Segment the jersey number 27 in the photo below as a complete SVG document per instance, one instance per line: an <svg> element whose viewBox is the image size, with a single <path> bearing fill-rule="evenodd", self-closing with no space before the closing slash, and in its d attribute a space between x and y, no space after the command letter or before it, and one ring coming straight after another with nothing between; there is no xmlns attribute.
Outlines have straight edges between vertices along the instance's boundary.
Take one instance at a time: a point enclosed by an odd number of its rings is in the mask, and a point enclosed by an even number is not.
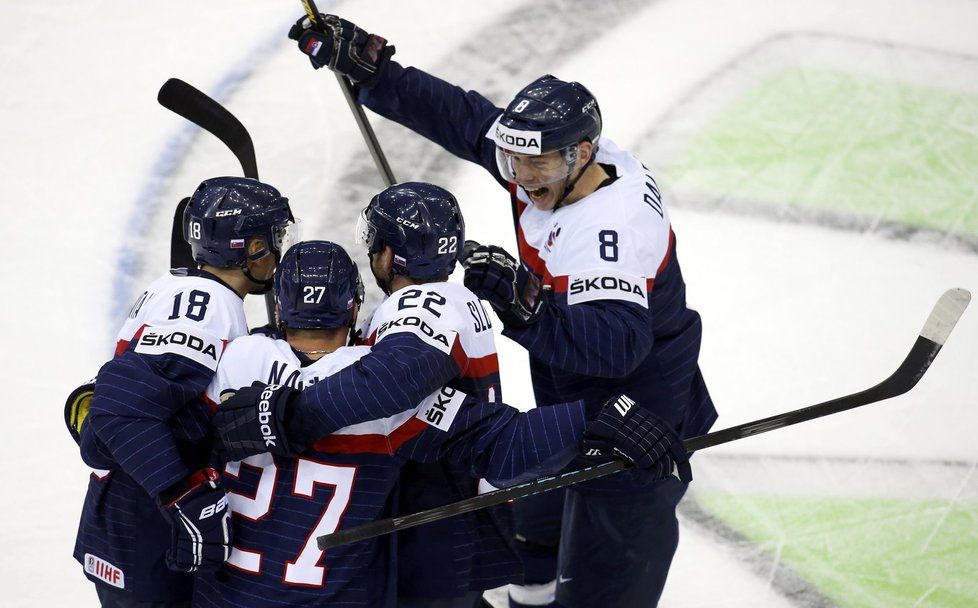
<svg viewBox="0 0 978 608"><path fill-rule="evenodd" d="M335 532L350 500L357 467L328 464L305 458L297 458L292 494L315 500L316 485L332 486L333 491L332 498L328 501L315 526L307 537L300 551L293 560L287 561L282 576L283 582L291 585L322 587L325 583L325 568L319 564L324 552L318 549L316 541L318 536ZM227 463L225 470L228 475L238 478L241 465L260 471L260 477L253 497L229 491L229 501L232 513L251 521L258 521L267 515L272 507L278 469L271 454L264 453L247 458L242 461ZM257 574L261 573L262 554L234 545L228 564L238 569Z"/></svg>

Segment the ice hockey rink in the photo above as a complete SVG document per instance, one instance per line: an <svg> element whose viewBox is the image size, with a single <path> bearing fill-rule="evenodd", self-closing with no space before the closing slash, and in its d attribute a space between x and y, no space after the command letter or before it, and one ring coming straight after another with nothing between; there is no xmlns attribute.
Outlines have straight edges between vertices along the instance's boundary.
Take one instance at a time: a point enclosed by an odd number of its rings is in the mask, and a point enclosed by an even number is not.
<svg viewBox="0 0 978 608"><path fill-rule="evenodd" d="M969 0L910 1L668 0L437 2L320 2L396 45L398 59L479 91L501 106L525 83L546 72L587 84L602 105L605 135L636 154L655 172L671 210L690 303L705 320L701 365L720 414L719 429L861 390L889 376L906 354L936 299L949 287L978 291L978 6ZM253 133L261 177L289 195L306 237L351 244L355 214L382 185L332 74L313 71L284 34L302 10L298 1L240 0L234 3L26 2L0 0L0 199L4 220L2 366L6 389L0 505L0 577L3 606L95 606L95 593L70 555L88 475L61 420L64 397L108 358L124 311L144 285L166 269L173 206L205 177L240 173L233 155L156 104L156 91L169 76L181 77L224 102ZM972 306L921 383L904 397L703 451L694 460L695 483L681 509L681 543L661 605L669 607L961 607L978 605L978 306ZM431 180L452 190L463 204L469 237L514 248L506 196L481 169L463 164L400 127L372 117L397 178ZM498 342L507 402L525 408L533 405L524 354L502 336ZM248 310L258 325L261 308Z"/></svg>

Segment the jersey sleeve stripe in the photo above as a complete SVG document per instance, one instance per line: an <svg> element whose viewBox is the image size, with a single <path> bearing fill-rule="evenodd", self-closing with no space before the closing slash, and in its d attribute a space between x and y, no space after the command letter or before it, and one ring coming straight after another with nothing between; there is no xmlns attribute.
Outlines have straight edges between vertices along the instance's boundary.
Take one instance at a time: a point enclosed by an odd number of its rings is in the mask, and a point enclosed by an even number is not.
<svg viewBox="0 0 978 608"><path fill-rule="evenodd" d="M118 340L117 343L114 355L117 356L126 351L129 345L133 341L138 341L148 324L143 324L134 334L129 340Z"/></svg>
<svg viewBox="0 0 978 608"><path fill-rule="evenodd" d="M218 408L218 404L211 399L206 393L202 393L200 397L202 402L209 408L211 415L215 414Z"/></svg>
<svg viewBox="0 0 978 608"><path fill-rule="evenodd" d="M498 356L495 352L482 357L469 357L461 344L461 340L456 338L451 353L453 358L461 371L460 376L466 378L480 378L499 372Z"/></svg>
<svg viewBox="0 0 978 608"><path fill-rule="evenodd" d="M568 291L569 279L569 275L560 275L552 278L552 282L550 285L554 293L565 293ZM652 290L655 280L654 278L648 278L646 281L646 286L648 293Z"/></svg>
<svg viewBox="0 0 978 608"><path fill-rule="evenodd" d="M412 439L425 430L429 426L424 422L416 417L412 417L388 435L377 434L349 435L334 434L325 437L316 442L313 447L316 451L349 454L368 453L392 455L406 442Z"/></svg>
<svg viewBox="0 0 978 608"><path fill-rule="evenodd" d="M668 246L662 261L659 266L656 272L657 277L666 267L670 259L675 246L675 235L673 230L670 225ZM652 292L652 281L651 278L647 291Z"/></svg>

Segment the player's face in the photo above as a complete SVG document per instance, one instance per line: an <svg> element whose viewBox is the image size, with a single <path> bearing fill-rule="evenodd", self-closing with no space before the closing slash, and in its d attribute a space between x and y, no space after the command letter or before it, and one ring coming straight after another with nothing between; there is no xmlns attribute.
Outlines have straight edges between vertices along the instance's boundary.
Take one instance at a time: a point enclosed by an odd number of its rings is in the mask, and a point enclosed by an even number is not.
<svg viewBox="0 0 978 608"><path fill-rule="evenodd" d="M248 250L251 255L265 249L266 254L255 260L251 260L247 261L249 272L253 278L262 283L256 283L256 288L251 291L251 293L262 293L270 287L271 283L277 263L277 256L269 249L265 247L264 239L257 237L248 242Z"/></svg>
<svg viewBox="0 0 978 608"><path fill-rule="evenodd" d="M382 250L369 255L371 270L377 285L385 294L390 294L392 250L389 246Z"/></svg>
<svg viewBox="0 0 978 608"><path fill-rule="evenodd" d="M557 200L557 190L563 191L562 183L568 174L568 167L563 157L559 151L554 151L539 155L508 154L508 161L512 171L514 181L526 191L535 206L543 210L552 209Z"/></svg>

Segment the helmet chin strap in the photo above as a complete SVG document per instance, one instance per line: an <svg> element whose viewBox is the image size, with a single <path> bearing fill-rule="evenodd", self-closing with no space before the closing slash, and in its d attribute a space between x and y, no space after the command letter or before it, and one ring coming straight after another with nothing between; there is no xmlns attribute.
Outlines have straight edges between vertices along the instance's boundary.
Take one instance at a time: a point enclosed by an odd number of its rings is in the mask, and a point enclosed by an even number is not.
<svg viewBox="0 0 978 608"><path fill-rule="evenodd" d="M257 278L251 273L248 262L260 259L271 252L266 248L247 256L241 263L241 268L245 276L253 283L260 285L258 290L248 292L254 295L259 295L267 293L273 288L274 282L274 276L266 280L261 280Z"/></svg>
<svg viewBox="0 0 978 608"><path fill-rule="evenodd" d="M371 271L374 276L376 282L386 296L390 296L392 292L391 290L391 286L394 274L392 270L388 270L386 277L382 278L374 269L373 262L374 254L368 254L371 264Z"/></svg>
<svg viewBox="0 0 978 608"><path fill-rule="evenodd" d="M573 172L573 167L571 166L568 175L564 181L564 191L560 198L555 202L554 207L555 210L562 207L565 199L573 190L575 185L594 161L596 149L592 147L592 151L588 160L582 167L577 177L572 180L570 176ZM572 163L576 164L577 160L576 158Z"/></svg>
<svg viewBox="0 0 978 608"><path fill-rule="evenodd" d="M274 277L267 280L259 280L252 274L248 268L244 268L243 271L244 275L252 282L261 286L258 290L250 291L249 293L256 295L264 294L272 290L274 281Z"/></svg>

